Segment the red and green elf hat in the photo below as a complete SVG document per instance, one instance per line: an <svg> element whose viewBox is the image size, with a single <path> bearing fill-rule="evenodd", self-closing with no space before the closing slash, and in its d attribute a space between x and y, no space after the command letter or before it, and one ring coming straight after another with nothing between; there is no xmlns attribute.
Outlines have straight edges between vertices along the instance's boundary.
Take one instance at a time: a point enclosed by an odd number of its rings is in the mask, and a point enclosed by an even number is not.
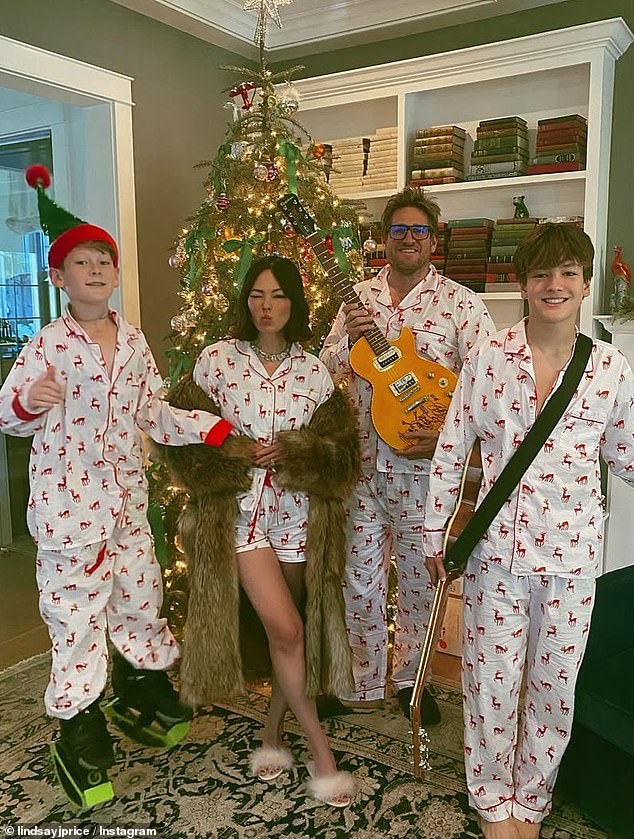
<svg viewBox="0 0 634 839"><path fill-rule="evenodd" d="M51 268L62 268L65 258L72 249L85 242L92 241L104 242L112 249L114 266L118 267L119 256L116 242L106 230L100 227L86 223L61 207L48 197L45 191L51 184L51 176L47 168L39 163L27 168L25 175L27 183L37 191L38 208L42 228L51 241L48 256L48 263Z"/></svg>

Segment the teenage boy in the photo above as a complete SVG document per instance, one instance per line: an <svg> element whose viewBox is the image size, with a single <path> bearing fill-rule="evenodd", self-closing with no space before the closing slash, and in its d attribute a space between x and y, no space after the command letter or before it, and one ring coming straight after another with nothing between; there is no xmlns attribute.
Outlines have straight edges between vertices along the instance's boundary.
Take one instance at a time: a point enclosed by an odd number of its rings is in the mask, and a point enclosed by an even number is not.
<svg viewBox="0 0 634 839"><path fill-rule="evenodd" d="M116 650L112 683L123 705L160 724L166 730L192 716L180 703L165 672L178 658L179 648L161 614L162 582L147 522L147 489L141 430L158 442L166 445L220 444L231 430L230 424L204 412L174 410L160 397L162 382L144 335L109 308L109 300L119 281L117 244L105 229L81 222L53 203L43 192L51 180L45 167L31 167L26 178L37 190L42 224L53 240L48 255L51 283L66 292L70 303L61 317L43 328L25 345L0 391L0 431L22 437L33 435L30 463L30 496L27 515L29 529L37 545L37 577L41 612L52 641L52 671L45 697L46 712L60 721L62 748L84 769L105 769L113 763L112 745L98 701L106 683L108 659L107 634Z"/></svg>
<svg viewBox="0 0 634 839"><path fill-rule="evenodd" d="M549 437L471 556L464 577L464 615L463 678L466 774L471 806L478 812L486 839L536 838L550 806L557 771L569 737L573 715L575 682L585 649L602 552L601 455L613 473L634 484L634 376L621 352L597 339L578 388ZM480 499L492 486L560 382L569 363L577 335L576 322L583 299L589 294L594 251L590 238L575 225L545 223L518 246L514 264L528 310L528 318L486 340L468 355L433 459L423 537L427 566L434 581L444 576L442 545L445 524L455 505L458 486L468 452L479 438L484 471ZM523 678L526 688L519 707Z"/></svg>

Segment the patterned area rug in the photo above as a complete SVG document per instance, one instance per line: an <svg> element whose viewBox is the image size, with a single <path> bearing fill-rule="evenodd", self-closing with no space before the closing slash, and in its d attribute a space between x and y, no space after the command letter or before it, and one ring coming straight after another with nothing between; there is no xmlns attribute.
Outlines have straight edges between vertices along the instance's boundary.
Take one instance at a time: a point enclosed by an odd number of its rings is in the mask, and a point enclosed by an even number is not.
<svg viewBox="0 0 634 839"><path fill-rule="evenodd" d="M35 824L76 824L118 827L159 827L159 836L174 839L258 839L293 836L302 839L377 839L390 836L400 839L458 839L481 836L465 796L461 750L462 724L459 694L437 685L434 692L441 706L444 722L432 730L432 770L421 783L410 774L407 724L393 700L373 714L349 715L326 723L340 768L354 773L358 789L353 806L343 811L317 804L305 795L307 753L297 725L290 723L284 737L295 758L295 768L268 785L248 775L248 757L257 737L266 707L266 695L253 691L239 701L203 711L195 720L189 737L169 753L153 752L122 737L116 741L117 763L110 774L116 794L114 801L78 818L69 807L55 780L47 746L56 728L43 712L42 696L48 677L49 655L42 655L0 673L0 825ZM607 835L592 826L574 809L560 801L543 826L543 839L603 839Z"/></svg>

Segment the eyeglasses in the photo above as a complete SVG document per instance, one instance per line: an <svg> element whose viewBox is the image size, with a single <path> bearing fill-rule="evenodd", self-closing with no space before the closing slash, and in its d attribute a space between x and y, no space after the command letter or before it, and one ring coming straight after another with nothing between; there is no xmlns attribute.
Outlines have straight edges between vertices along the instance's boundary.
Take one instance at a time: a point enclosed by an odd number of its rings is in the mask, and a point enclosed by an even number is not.
<svg viewBox="0 0 634 839"><path fill-rule="evenodd" d="M432 229L429 225L419 224L405 225L407 224L392 224L389 229L389 233L390 237L396 240L403 240L406 236L408 231L411 231L412 237L416 240L420 241L428 238Z"/></svg>

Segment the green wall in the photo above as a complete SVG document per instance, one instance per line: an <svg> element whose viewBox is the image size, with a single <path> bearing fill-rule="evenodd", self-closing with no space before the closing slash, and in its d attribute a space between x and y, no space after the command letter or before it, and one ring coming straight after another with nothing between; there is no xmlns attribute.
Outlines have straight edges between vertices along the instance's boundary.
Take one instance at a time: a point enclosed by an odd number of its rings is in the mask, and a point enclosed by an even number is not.
<svg viewBox="0 0 634 839"><path fill-rule="evenodd" d="M622 17L634 32L634 0L570 0L565 2L513 14L406 36L347 49L332 50L326 53L305 56L300 61L306 66L300 77L309 77L454 50L543 32L609 18ZM616 63L608 218L607 254L609 259L614 244L623 244L625 260L634 265L634 118L634 44ZM603 272L606 279L605 300L611 291L609 264Z"/></svg>
<svg viewBox="0 0 634 839"><path fill-rule="evenodd" d="M166 369L163 356L171 318L179 307L178 274L167 266L170 248L185 221L206 197L202 187L205 171L192 168L199 161L212 159L223 140L228 111L222 109L227 97L220 92L233 82L233 75L219 70L220 65L245 63L240 57L105 0L0 0L0 34L5 36L132 77L134 145L142 325L161 368Z"/></svg>

